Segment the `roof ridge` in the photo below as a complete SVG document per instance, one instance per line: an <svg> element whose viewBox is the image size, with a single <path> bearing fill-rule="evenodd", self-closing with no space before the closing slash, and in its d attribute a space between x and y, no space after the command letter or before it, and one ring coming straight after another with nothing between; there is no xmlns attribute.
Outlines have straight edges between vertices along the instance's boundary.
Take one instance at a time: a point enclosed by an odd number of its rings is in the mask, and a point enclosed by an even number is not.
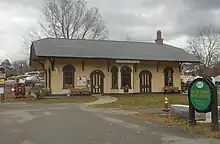
<svg viewBox="0 0 220 144"><path fill-rule="evenodd" d="M181 49L181 48L170 45L163 43L164 44L159 44L151 42L139 41L130 41L116 40L99 40L85 39L73 39L59 38L47 37L49 38L45 38L34 41L35 42L41 41L49 39L54 40L65 40L70 41L74 40L83 41L94 41L98 42L96 41L103 42L114 42L121 43L119 42L128 43L132 43L147 44L162 45L172 46L174 48Z"/></svg>

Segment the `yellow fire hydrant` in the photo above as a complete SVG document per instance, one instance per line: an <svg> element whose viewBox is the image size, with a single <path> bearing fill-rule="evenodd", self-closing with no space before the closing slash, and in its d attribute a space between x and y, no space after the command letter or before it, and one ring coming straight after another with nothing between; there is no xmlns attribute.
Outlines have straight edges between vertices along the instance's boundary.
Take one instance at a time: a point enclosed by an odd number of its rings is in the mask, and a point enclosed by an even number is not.
<svg viewBox="0 0 220 144"><path fill-rule="evenodd" d="M168 98L166 96L165 99L163 111L165 112L165 117L168 118L169 116L169 111L170 111Z"/></svg>

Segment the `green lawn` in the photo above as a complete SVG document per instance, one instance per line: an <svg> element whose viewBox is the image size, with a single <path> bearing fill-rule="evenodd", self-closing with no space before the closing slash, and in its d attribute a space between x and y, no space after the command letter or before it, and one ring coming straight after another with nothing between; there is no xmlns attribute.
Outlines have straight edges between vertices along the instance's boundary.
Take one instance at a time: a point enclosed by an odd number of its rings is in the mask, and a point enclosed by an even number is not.
<svg viewBox="0 0 220 144"><path fill-rule="evenodd" d="M97 100L97 98L96 97L88 96L73 96L75 97L63 98L53 98L43 99L35 101L31 101L30 103L41 103L46 104L61 103L86 103L91 102Z"/></svg>
<svg viewBox="0 0 220 144"><path fill-rule="evenodd" d="M146 95L144 96L117 96L118 101L109 104L95 105L94 106L94 107L101 108L151 108L155 107L160 108L164 107L164 102L165 96L163 95ZM187 95L173 94L167 96L169 101L169 104L188 104L188 100ZM219 101L220 103L220 100Z"/></svg>

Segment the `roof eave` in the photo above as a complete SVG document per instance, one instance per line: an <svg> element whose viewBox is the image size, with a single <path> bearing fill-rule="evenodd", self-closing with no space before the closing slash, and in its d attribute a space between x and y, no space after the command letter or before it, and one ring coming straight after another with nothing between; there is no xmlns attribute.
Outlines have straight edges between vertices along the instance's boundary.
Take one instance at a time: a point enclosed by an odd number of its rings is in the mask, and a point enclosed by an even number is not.
<svg viewBox="0 0 220 144"><path fill-rule="evenodd" d="M104 58L98 57L71 57L55 56L39 56L39 55L36 57L41 58L50 58L65 59L63 58L70 59L100 59L113 60L117 60L115 59L117 58L106 58L102 57ZM191 61L181 61L175 60L177 61L173 60L157 60L141 59L131 59L127 58L129 59L126 59L122 58L124 59L118 58L117 59L118 60L131 60L138 61L136 60L141 61L154 61L163 62L161 61L166 62L172 62L187 63L199 63L201 62L196 60L194 61L195 60Z"/></svg>

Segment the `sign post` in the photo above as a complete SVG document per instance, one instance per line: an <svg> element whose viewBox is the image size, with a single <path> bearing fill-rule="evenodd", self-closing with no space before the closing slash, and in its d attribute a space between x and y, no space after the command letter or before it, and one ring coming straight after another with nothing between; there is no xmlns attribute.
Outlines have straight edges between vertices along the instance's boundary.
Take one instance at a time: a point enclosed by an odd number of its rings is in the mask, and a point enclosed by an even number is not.
<svg viewBox="0 0 220 144"><path fill-rule="evenodd" d="M5 77L6 79L5 69L2 67L0 67L0 93L1 101L3 102L4 101L5 91Z"/></svg>
<svg viewBox="0 0 220 144"><path fill-rule="evenodd" d="M195 115L195 111L201 113L206 113L211 112L212 116L212 122L211 127L212 131L217 131L219 130L218 117L218 105L217 88L210 80L203 78L196 78L191 84L188 91L189 107L189 123L191 126L195 126L196 124Z"/></svg>
<svg viewBox="0 0 220 144"><path fill-rule="evenodd" d="M211 130L214 131L218 131L219 130L218 115L218 97L217 88L215 85L213 88L213 94L212 92L213 95L212 96L213 102L211 115L212 117L211 116L212 121Z"/></svg>

